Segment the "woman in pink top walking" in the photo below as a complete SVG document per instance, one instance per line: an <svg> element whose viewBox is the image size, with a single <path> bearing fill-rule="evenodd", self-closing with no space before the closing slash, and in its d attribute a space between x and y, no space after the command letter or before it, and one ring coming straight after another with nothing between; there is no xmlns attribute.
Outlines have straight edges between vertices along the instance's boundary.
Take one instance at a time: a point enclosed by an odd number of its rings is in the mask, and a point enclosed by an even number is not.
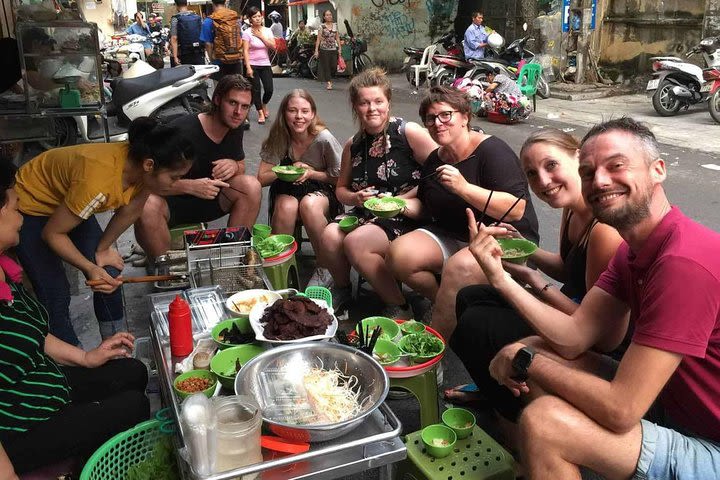
<svg viewBox="0 0 720 480"><path fill-rule="evenodd" d="M253 103L258 113L258 124L264 124L269 114L268 105L273 93L273 76L268 49L275 49L275 39L270 29L264 26L264 19L260 10L253 6L247 10L250 21L251 27L243 32L244 59L246 68L246 76L252 80L252 97Z"/></svg>

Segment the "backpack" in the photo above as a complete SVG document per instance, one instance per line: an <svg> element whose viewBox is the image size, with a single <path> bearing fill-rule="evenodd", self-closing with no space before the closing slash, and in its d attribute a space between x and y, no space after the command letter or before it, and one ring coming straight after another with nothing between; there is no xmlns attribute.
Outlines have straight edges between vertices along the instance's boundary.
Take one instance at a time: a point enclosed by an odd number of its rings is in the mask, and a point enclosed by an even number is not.
<svg viewBox="0 0 720 480"><path fill-rule="evenodd" d="M215 35L213 47L213 57L223 63L231 64L240 62L243 56L241 31L238 19L238 14L234 11L226 7L215 12L208 17L212 19L215 31Z"/></svg>
<svg viewBox="0 0 720 480"><path fill-rule="evenodd" d="M199 52L201 48L201 44L199 39L201 30L202 20L200 16L194 13L188 14L186 13L181 15L179 14L174 17L177 19L177 29L178 49L181 55L183 54Z"/></svg>

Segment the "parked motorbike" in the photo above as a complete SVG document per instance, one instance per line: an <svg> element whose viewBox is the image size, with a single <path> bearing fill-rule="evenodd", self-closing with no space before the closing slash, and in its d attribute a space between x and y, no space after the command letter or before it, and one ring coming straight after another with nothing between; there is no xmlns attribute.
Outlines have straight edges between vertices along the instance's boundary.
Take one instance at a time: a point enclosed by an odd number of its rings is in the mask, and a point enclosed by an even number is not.
<svg viewBox="0 0 720 480"><path fill-rule="evenodd" d="M105 103L110 141L127 141L127 132L130 122L138 117L147 116L155 118L165 123L183 115L199 113L209 101L206 80L220 68L216 65L182 65L172 68L156 70L140 59L122 76L110 80L111 99ZM44 147L51 148L76 144L78 141L91 142L105 142L102 119L95 116L82 115L69 117L59 117L55 118L56 136L54 141L42 143Z"/></svg>
<svg viewBox="0 0 720 480"><path fill-rule="evenodd" d="M283 71L283 75L295 75L304 78L313 78L309 63L314 54L314 44L298 44L297 40L293 39L288 46L289 55L292 61L287 68Z"/></svg>
<svg viewBox="0 0 720 480"><path fill-rule="evenodd" d="M686 109L691 105L707 101L712 85L706 82L701 67L684 61L678 57L651 57L653 75L646 88L647 93L652 95L652 104L657 113L662 116L674 116L681 108ZM686 59L700 53L707 68L720 68L720 37L709 37L704 39L686 54Z"/></svg>
<svg viewBox="0 0 720 480"><path fill-rule="evenodd" d="M150 39L153 45L153 54L157 54L162 58L164 58L166 54L166 50L169 39L169 28L163 28L159 31L152 32Z"/></svg>
<svg viewBox="0 0 720 480"><path fill-rule="evenodd" d="M706 82L710 87L708 103L708 107L711 117L718 123L720 123L720 68L712 68L704 70L704 78Z"/></svg>
<svg viewBox="0 0 720 480"><path fill-rule="evenodd" d="M511 42L506 48L502 49L505 40L500 37L502 41L499 47L487 46L484 61L488 64L501 69L513 79L517 79L522 66L527 63L539 63L534 53L526 48L528 42L535 39L528 35ZM542 73L537 84L537 95L544 99L549 98L550 94L550 87L545 73ZM527 30L526 22L523 26L523 31ZM471 75L473 79L478 79L475 74Z"/></svg>
<svg viewBox="0 0 720 480"><path fill-rule="evenodd" d="M403 49L405 56L401 70L405 72L408 82L415 87L415 75L412 66L419 64L427 47L423 48L415 47L406 47ZM451 31L446 33L432 43L441 46L445 49L447 55L452 55L459 58L463 58L462 46L455 40L455 33ZM421 71L420 76L421 82L425 82L425 73Z"/></svg>

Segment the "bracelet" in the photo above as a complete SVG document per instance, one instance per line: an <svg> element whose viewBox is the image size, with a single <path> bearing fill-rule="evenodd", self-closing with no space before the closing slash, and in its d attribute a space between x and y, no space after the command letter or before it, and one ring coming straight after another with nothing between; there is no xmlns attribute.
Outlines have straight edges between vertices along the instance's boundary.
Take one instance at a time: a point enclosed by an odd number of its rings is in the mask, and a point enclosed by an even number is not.
<svg viewBox="0 0 720 480"><path fill-rule="evenodd" d="M549 289L555 285L549 281L543 288L538 291L538 294L541 294Z"/></svg>

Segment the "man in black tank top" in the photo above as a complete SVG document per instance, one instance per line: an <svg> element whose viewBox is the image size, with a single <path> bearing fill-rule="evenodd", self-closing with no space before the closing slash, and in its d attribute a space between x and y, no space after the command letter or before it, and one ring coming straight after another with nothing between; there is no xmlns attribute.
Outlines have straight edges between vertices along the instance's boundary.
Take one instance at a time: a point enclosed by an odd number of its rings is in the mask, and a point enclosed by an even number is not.
<svg viewBox="0 0 720 480"><path fill-rule="evenodd" d="M174 120L171 125L179 127L195 146L196 155L192 167L185 177L176 181L165 196L150 195L140 219L135 224L136 238L148 255L154 257L165 253L170 248L170 237L169 228L180 225L212 221L229 213L228 226L251 226L255 221L259 210L261 198L261 185L254 176L245 175L242 125L246 118L251 104L251 84L240 75L229 75L222 78L214 92L211 112L185 116Z"/></svg>

